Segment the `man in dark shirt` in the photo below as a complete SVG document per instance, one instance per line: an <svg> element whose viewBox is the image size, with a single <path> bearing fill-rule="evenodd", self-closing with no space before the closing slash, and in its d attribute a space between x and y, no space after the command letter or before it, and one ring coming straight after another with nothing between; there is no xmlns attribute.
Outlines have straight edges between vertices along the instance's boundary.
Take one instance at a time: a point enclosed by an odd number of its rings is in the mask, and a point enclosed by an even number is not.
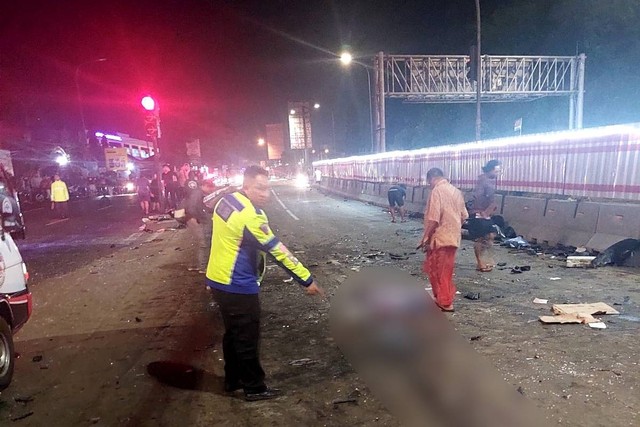
<svg viewBox="0 0 640 427"><path fill-rule="evenodd" d="M215 187L211 180L204 180L197 189L191 190L188 196L185 200L185 213L187 221L187 226L194 238L195 243L197 246L197 256L192 261L192 265L187 269L190 271L197 271L201 274L205 274L209 258L210 252L212 233L212 220L213 210L205 205L203 199L214 191Z"/></svg>
<svg viewBox="0 0 640 427"><path fill-rule="evenodd" d="M396 222L395 215L395 209L397 205L401 218L401 222L406 222L405 217L404 203L406 196L406 184L392 185L388 191L388 200L390 208L390 212L392 217L392 222L395 223Z"/></svg>
<svg viewBox="0 0 640 427"><path fill-rule="evenodd" d="M162 180L164 184L165 193L166 209L176 209L177 205L177 192L179 187L177 174L174 172L169 164L165 164L163 167Z"/></svg>
<svg viewBox="0 0 640 427"><path fill-rule="evenodd" d="M491 251L496 234L491 217L497 208L495 196L498 175L501 173L501 162L497 160L491 160L482 168L483 174L479 176L474 193L473 203L468 224L469 232L471 239L475 240L474 249L477 262L477 270L483 272L487 272L491 271L494 265L493 257Z"/></svg>

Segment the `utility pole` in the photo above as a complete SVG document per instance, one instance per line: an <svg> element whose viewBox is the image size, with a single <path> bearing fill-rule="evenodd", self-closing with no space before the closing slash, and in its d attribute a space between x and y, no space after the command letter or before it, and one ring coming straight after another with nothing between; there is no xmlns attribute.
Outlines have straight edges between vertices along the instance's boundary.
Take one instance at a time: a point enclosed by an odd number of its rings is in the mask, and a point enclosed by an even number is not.
<svg viewBox="0 0 640 427"><path fill-rule="evenodd" d="M164 211L165 207L165 203L164 190L162 180L162 169L159 146L159 139L161 136L159 112L159 106L155 99L150 96L146 96L142 98L141 103L146 112L145 119L145 129L148 136L152 139L154 146L154 164L157 175L157 189L161 210Z"/></svg>
<svg viewBox="0 0 640 427"><path fill-rule="evenodd" d="M480 0L475 0L476 10L476 20L477 38L476 43L477 47L476 52L476 63L477 69L476 76L476 114L475 133L476 141L481 141L481 86L483 81L481 59L481 23L480 4Z"/></svg>
<svg viewBox="0 0 640 427"><path fill-rule="evenodd" d="M86 65L95 63L99 62L103 62L107 60L106 58L100 58L95 60L85 62L80 64L76 67L74 80L75 80L77 100L80 114L81 118L82 129L83 139L84 144L88 143L87 142L87 132L84 114L84 110L83 106L79 80L81 68Z"/></svg>
<svg viewBox="0 0 640 427"><path fill-rule="evenodd" d="M308 109L306 103L302 103L302 125L303 129L304 149L304 168L306 172L309 168L308 161L308 140L306 120L306 116L308 113Z"/></svg>

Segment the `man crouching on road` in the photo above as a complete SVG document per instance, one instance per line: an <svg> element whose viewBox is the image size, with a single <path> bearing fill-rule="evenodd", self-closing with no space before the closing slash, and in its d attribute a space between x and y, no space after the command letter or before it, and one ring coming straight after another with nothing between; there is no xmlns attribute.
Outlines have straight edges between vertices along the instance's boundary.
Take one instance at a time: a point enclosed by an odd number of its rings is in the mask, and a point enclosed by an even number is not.
<svg viewBox="0 0 640 427"><path fill-rule="evenodd" d="M259 360L260 314L258 265L267 252L271 254L279 265L312 295L323 295L323 291L315 282L310 273L288 250L273 233L269 226L267 216L263 210L270 196L268 171L256 166L251 166L245 170L242 190L225 196L216 205L213 216L213 233L210 259L207 270L207 285L212 289L214 298L220 308L225 328L223 340L223 351L225 363L225 392L232 392L243 388L246 401L273 399L280 395L280 391L266 386L265 375Z"/></svg>
<svg viewBox="0 0 640 427"><path fill-rule="evenodd" d="M462 193L445 179L442 169L432 168L427 172L427 181L431 187L431 191L424 216L424 234L420 245L427 254L424 263L424 271L428 274L436 304L442 311L454 312L453 302L456 290L453 280L456 253L461 241L461 230L462 224L468 217Z"/></svg>

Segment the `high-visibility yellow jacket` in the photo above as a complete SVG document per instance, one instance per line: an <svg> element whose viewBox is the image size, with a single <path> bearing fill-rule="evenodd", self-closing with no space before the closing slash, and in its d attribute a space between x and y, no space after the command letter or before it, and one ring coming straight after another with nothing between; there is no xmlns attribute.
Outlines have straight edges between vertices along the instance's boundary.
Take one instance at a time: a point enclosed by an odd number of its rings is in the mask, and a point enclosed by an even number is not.
<svg viewBox="0 0 640 427"><path fill-rule="evenodd" d="M213 216L213 230L211 252L206 275L208 287L232 293L247 294L255 294L259 292L259 275L258 266L265 253L270 254L279 266L286 270L300 285L309 286L313 280L311 274L279 240L273 233L269 226L265 212L256 208L242 191L224 196L216 205Z"/></svg>
<svg viewBox="0 0 640 427"><path fill-rule="evenodd" d="M65 202L69 200L69 195L67 187L64 181L54 181L51 185L51 202Z"/></svg>

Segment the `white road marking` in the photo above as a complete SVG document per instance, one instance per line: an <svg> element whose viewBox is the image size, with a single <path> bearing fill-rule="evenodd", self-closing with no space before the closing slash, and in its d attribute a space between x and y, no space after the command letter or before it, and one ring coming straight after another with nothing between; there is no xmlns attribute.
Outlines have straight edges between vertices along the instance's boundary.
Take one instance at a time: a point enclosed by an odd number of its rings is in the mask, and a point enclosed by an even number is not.
<svg viewBox="0 0 640 427"><path fill-rule="evenodd" d="M281 200L273 189L271 191L276 199L277 201L282 207L294 220L298 221L299 219L296 215L291 212Z"/></svg>
<svg viewBox="0 0 640 427"><path fill-rule="evenodd" d="M112 205L110 205L97 209L98 211L107 209L112 207Z"/></svg>
<svg viewBox="0 0 640 427"><path fill-rule="evenodd" d="M54 224L62 222L67 221L70 219L68 218L63 218L65 219L61 219L55 220L46 224L45 225L45 226L49 226Z"/></svg>

